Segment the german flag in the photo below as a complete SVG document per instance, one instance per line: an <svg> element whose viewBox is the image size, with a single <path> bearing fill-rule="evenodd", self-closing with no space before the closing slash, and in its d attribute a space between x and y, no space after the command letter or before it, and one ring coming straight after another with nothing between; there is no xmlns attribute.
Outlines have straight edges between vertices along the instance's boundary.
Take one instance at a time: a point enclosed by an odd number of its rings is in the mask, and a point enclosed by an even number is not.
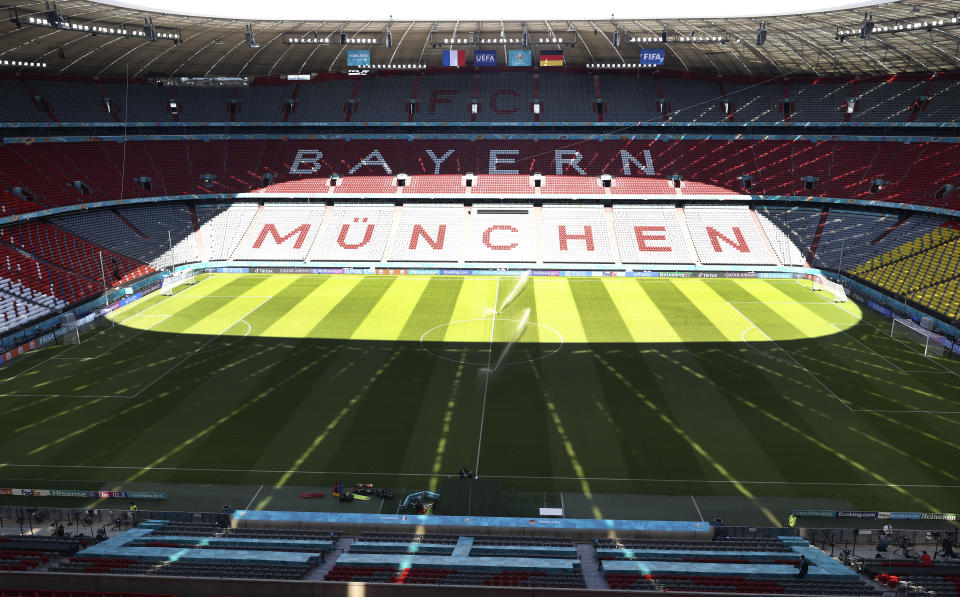
<svg viewBox="0 0 960 597"><path fill-rule="evenodd" d="M562 50L541 50L540 55L540 66L563 66L564 64Z"/></svg>

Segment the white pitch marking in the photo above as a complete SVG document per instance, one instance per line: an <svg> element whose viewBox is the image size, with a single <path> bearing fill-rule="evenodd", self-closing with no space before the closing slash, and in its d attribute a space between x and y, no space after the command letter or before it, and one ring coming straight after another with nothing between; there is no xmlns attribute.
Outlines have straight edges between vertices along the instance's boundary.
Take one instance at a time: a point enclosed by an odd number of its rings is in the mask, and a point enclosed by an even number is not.
<svg viewBox="0 0 960 597"><path fill-rule="evenodd" d="M273 297L269 297L250 310L215 336L213 336L192 352L187 355L133 395L132 397L136 398L162 378L171 372L183 363L199 352L214 340L220 337L233 327L242 321L248 316L261 307Z"/></svg>
<svg viewBox="0 0 960 597"><path fill-rule="evenodd" d="M889 337L916 353L917 353L916 349L897 338L893 338L880 328L866 320L865 318L861 318L860 321L873 328L883 333L884 337ZM960 377L960 373L943 365L942 363L926 355L921 355L935 364L947 373ZM846 309L838 303L834 303L825 298L821 297L825 301L836 306L845 312L856 318L856 315Z"/></svg>
<svg viewBox="0 0 960 597"><path fill-rule="evenodd" d="M9 397L13 398L20 397L43 398L121 398L130 398L130 396L124 395L90 395L68 394L0 394L0 397Z"/></svg>
<svg viewBox="0 0 960 597"><path fill-rule="evenodd" d="M254 495L252 497L248 503L245 509L245 510L249 510L251 506L259 495L264 487L264 485L260 485L258 489Z"/></svg>
<svg viewBox="0 0 960 597"><path fill-rule="evenodd" d="M819 481L815 482L778 480L766 481L761 480L691 479L595 477L499 475L493 474L488 476L501 479L562 480L617 481L668 483L685 483L775 485L832 486L871 487L902 487L958 489L960 485L915 484L905 483L858 483ZM318 475L395 476L410 477L433 477L435 473L373 472L369 471L318 471L296 470L251 469L192 468L183 467L152 467L150 471L172 471L279 474L292 473ZM71 469L120 470L143 470L145 466L109 466L0 463L0 469L5 467Z"/></svg>
<svg viewBox="0 0 960 597"><path fill-rule="evenodd" d="M420 339L421 348L425 351L440 359L455 363L469 365L485 365L481 362L475 362L449 358L431 351L423 345L424 339L432 331L443 327L465 322L476 321L486 321L486 318L473 318L475 319L460 320L434 326L423 333ZM529 322L530 325L534 325L551 331L555 333L559 339L559 345L554 351L534 358L521 361L514 361L505 364L509 365L528 363L542 359L551 356L560 350L564 344L564 338L556 329L546 325L535 322ZM518 320L501 318L500 321L520 322ZM546 344L546 342L540 342L540 344Z"/></svg>
<svg viewBox="0 0 960 597"><path fill-rule="evenodd" d="M133 339L159 325L171 317L173 315L148 315L147 317L161 317L165 318L134 334L127 339L123 340L97 355L89 358L95 359L99 358L112 351L123 344ZM123 321L127 321L135 317L139 317L141 315L135 315Z"/></svg>
<svg viewBox="0 0 960 597"><path fill-rule="evenodd" d="M903 368L887 359L887 358L875 351L851 334L834 323L829 322L829 324L854 341L885 362L892 367L901 372L905 372Z"/></svg>
<svg viewBox="0 0 960 597"><path fill-rule="evenodd" d="M484 384L482 403L481 418L479 430L478 444L476 462L474 472L477 477L479 477L479 464L485 418L485 407L489 385L490 373L490 367L492 360L492 355L495 327L497 314L496 310L499 303L499 297L500 279L498 276L493 311L487 368Z"/></svg>
<svg viewBox="0 0 960 597"><path fill-rule="evenodd" d="M136 316L141 316L146 312L151 310L169 300L184 293L173 294L163 299L141 311L123 320L129 319ZM137 305L137 300L129 305L114 313L111 318L115 323L123 323L116 321L115 317L121 313L126 311L132 305ZM212 276L194 284L194 288L207 280L212 278ZM203 297L194 297L198 299Z"/></svg>
<svg viewBox="0 0 960 597"><path fill-rule="evenodd" d="M800 369L806 373L821 386L831 395L852 412L853 408L847 402L842 399L834 392L821 380L808 369L799 362L790 352L785 349L731 303L726 303L750 324L752 325L788 356L789 359Z"/></svg>
<svg viewBox="0 0 960 597"><path fill-rule="evenodd" d="M699 507L693 495L690 495L691 499L699 517L702 522L706 522Z"/></svg>

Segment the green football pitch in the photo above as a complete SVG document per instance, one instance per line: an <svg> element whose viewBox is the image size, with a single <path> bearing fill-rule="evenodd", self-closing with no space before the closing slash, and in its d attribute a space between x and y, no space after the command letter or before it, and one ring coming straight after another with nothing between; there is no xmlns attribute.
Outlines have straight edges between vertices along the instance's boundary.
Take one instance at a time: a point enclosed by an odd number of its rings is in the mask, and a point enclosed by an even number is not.
<svg viewBox="0 0 960 597"><path fill-rule="evenodd" d="M169 296L155 294L114 312L111 326L89 331L79 344L51 347L14 360L0 371L0 487L167 491L167 502L140 504L145 509L216 509L227 503L239 508L395 511L395 504L376 501L340 505L332 499L300 500L300 491L326 491L337 480L388 485L401 491L436 490L462 466L501 483L507 515L536 516L538 506L561 506L570 517L693 519L720 517L733 523L782 525L791 507L952 512L960 501L960 362L924 357L908 342L890 338L889 321L850 302L837 304L793 280L586 278L532 278L521 286L518 277L222 275L210 276ZM66 498L31 498L31 505L104 507L124 504ZM26 505L27 498L7 496L0 505Z"/></svg>

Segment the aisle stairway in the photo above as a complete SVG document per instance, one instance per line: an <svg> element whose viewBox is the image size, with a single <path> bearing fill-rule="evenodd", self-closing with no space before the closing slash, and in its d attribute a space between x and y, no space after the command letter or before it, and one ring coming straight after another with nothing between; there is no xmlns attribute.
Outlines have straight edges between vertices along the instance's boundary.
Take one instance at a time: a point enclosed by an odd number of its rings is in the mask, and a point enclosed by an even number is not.
<svg viewBox="0 0 960 597"><path fill-rule="evenodd" d="M594 545L589 543L578 543L576 546L579 559L581 563L581 570L588 589L609 589L609 586L605 580L599 566L599 562L596 557L596 551Z"/></svg>

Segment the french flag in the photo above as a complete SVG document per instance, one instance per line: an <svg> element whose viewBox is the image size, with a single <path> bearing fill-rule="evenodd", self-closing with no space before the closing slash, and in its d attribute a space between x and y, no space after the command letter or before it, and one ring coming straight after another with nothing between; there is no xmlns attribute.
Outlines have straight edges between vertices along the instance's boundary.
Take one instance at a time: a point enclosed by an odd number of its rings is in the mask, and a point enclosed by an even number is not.
<svg viewBox="0 0 960 597"><path fill-rule="evenodd" d="M443 66L451 66L460 67L465 66L465 50L443 50Z"/></svg>

